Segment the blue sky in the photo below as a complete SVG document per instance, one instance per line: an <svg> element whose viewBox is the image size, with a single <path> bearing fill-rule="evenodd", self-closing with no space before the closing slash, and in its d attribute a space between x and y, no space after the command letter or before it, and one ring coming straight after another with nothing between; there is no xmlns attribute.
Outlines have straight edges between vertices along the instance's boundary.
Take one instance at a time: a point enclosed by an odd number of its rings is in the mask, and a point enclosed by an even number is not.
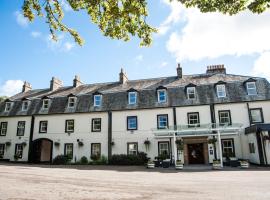
<svg viewBox="0 0 270 200"><path fill-rule="evenodd" d="M21 90L22 81L27 80L35 89L49 87L49 81L53 75L63 80L64 85L71 85L75 74L79 75L84 83L106 82L117 81L120 68L123 67L131 80L136 79L175 75L177 62L181 63L183 74L204 73L207 65L225 64L228 73L259 76L270 78L270 29L269 25L270 17L269 11L259 16L245 12L233 17L225 16L217 13L207 14L202 14L195 9L185 9L177 2L169 3L165 0L149 0L149 13L148 22L159 29L159 33L153 36L154 40L153 45L148 48L139 46L139 40L133 37L128 43L110 39L103 36L95 25L91 23L88 16L84 13L76 13L66 8L64 21L71 27L77 29L86 42L84 46L80 47L74 43L73 38L66 34L59 33L60 41L56 44L49 39L49 31L44 19L37 18L33 23L29 23L22 17L20 13L23 0L1 0L0 5L1 28L0 66L1 70L0 83L0 95L11 95Z"/></svg>

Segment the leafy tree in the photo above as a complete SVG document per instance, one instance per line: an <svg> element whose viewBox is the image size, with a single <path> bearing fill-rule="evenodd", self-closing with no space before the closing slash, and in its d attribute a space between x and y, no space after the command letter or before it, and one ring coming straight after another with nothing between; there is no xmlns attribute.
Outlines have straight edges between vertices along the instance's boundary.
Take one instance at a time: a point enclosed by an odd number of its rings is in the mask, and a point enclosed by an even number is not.
<svg viewBox="0 0 270 200"><path fill-rule="evenodd" d="M91 21L98 26L98 27L105 36L115 39L121 39L125 41L129 40L131 36L137 36L141 41L141 46L149 46L152 41L152 33L158 31L146 22L146 17L148 16L147 7L147 0L24 0L22 9L25 17L31 21L35 20L35 16L44 17L49 26L50 31L54 40L58 40L55 32L60 31L64 31L71 34L79 45L83 45L84 42L76 30L70 28L62 22L64 15L61 3L63 1L69 4L74 11L86 11L89 16ZM270 0L176 0L188 7L195 7L199 8L201 12L216 12L216 11L232 15L244 10L249 10L255 13L261 13L270 7Z"/></svg>
<svg viewBox="0 0 270 200"><path fill-rule="evenodd" d="M0 103L6 99L8 98L5 96L0 96Z"/></svg>

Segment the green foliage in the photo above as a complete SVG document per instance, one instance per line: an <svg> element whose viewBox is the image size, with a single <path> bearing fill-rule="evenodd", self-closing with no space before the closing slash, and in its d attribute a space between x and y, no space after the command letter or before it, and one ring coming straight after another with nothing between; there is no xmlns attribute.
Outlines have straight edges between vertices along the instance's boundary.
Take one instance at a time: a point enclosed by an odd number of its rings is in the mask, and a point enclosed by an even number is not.
<svg viewBox="0 0 270 200"><path fill-rule="evenodd" d="M64 165L69 163L70 159L69 160L68 156L63 155L60 155L56 156L53 160L53 164L56 165Z"/></svg>
<svg viewBox="0 0 270 200"><path fill-rule="evenodd" d="M136 36L141 39L141 45L146 46L150 45L152 41L151 34L157 30L147 24L146 19L148 15L147 10L147 0L97 0L65 0L65 2L69 4L74 11L86 11L90 18L91 22L97 25L105 37L106 36L115 39L121 39L125 41L129 40L131 36ZM23 6L22 8L24 16L32 22L35 18L35 16L44 17L49 26L52 37L52 39L57 40L56 31L61 31L68 32L75 40L79 45L83 45L84 42L76 30L70 28L63 23L64 13L61 5L60 0L24 0Z"/></svg>
<svg viewBox="0 0 270 200"><path fill-rule="evenodd" d="M177 0L189 8L190 7L194 7L198 8L202 12L221 12L221 13L233 15L238 13L244 10L249 10L254 13L258 13L258 14L263 12L270 7L270 1L268 0Z"/></svg>
<svg viewBox="0 0 270 200"><path fill-rule="evenodd" d="M147 154L143 152L138 152L138 154L136 155L128 155L124 154L116 155L112 155L111 159L109 160L109 164L114 165L143 165L148 162L149 158L147 158Z"/></svg>
<svg viewBox="0 0 270 200"><path fill-rule="evenodd" d="M4 101L4 100L8 98L5 96L0 96L0 103Z"/></svg>
<svg viewBox="0 0 270 200"><path fill-rule="evenodd" d="M108 164L108 161L106 156L102 155L102 156L95 160L89 162L89 164L96 165L104 165Z"/></svg>
<svg viewBox="0 0 270 200"><path fill-rule="evenodd" d="M88 164L88 160L86 156L83 156L80 160L80 164L84 164L82 165Z"/></svg>

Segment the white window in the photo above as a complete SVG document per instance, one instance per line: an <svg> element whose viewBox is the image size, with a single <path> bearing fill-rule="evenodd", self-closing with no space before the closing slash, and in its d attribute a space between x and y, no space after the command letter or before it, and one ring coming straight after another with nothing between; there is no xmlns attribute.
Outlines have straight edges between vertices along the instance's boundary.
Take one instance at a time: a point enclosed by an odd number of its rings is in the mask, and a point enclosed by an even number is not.
<svg viewBox="0 0 270 200"><path fill-rule="evenodd" d="M223 139L222 142L223 153L223 157L235 157L234 144L233 139Z"/></svg>
<svg viewBox="0 0 270 200"><path fill-rule="evenodd" d="M70 159L74 158L73 157L73 144L72 143L69 143L65 144L65 153L64 151L65 155L66 156Z"/></svg>
<svg viewBox="0 0 270 200"><path fill-rule="evenodd" d="M3 158L5 150L5 144L0 144L0 158Z"/></svg>
<svg viewBox="0 0 270 200"><path fill-rule="evenodd" d="M169 142L159 142L158 144L159 152L159 156L165 156L169 158L169 153L170 155L169 150Z"/></svg>
<svg viewBox="0 0 270 200"><path fill-rule="evenodd" d="M43 100L43 104L42 108L46 110L47 109L49 108L49 99L45 99Z"/></svg>
<svg viewBox="0 0 270 200"><path fill-rule="evenodd" d="M39 133L47 133L47 131L48 121L40 121Z"/></svg>
<svg viewBox="0 0 270 200"><path fill-rule="evenodd" d="M92 121L92 132L100 132L101 130L101 118L93 118Z"/></svg>
<svg viewBox="0 0 270 200"><path fill-rule="evenodd" d="M248 95L257 95L256 85L255 82L247 82L246 85L246 87Z"/></svg>
<svg viewBox="0 0 270 200"><path fill-rule="evenodd" d="M128 153L127 151L128 155L137 155L138 149L138 143L129 143L127 144L128 148Z"/></svg>
<svg viewBox="0 0 270 200"><path fill-rule="evenodd" d="M18 158L22 158L23 152L23 145L21 144L16 144L15 149L15 154L17 157Z"/></svg>
<svg viewBox="0 0 270 200"><path fill-rule="evenodd" d="M127 130L137 130L137 116L128 116L127 119Z"/></svg>
<svg viewBox="0 0 270 200"><path fill-rule="evenodd" d="M100 107L102 102L102 96L100 95L94 95L94 106L96 107Z"/></svg>
<svg viewBox="0 0 270 200"><path fill-rule="evenodd" d="M12 103L10 102L6 102L5 107L5 112L9 112L11 109Z"/></svg>
<svg viewBox="0 0 270 200"><path fill-rule="evenodd" d="M74 132L74 120L66 120L66 130L65 130L67 133L72 132Z"/></svg>
<svg viewBox="0 0 270 200"><path fill-rule="evenodd" d="M92 143L91 146L91 158L92 160L99 159L101 155L101 144L99 143Z"/></svg>
<svg viewBox="0 0 270 200"><path fill-rule="evenodd" d="M26 111L28 109L29 101L23 101L22 106L22 111Z"/></svg>
<svg viewBox="0 0 270 200"><path fill-rule="evenodd" d="M230 125L231 123L231 119L230 112L229 110L227 111L219 111L219 119L220 125Z"/></svg>
<svg viewBox="0 0 270 200"><path fill-rule="evenodd" d="M0 134L1 136L5 136L7 132L7 128L8 124L7 122L1 122L0 129Z"/></svg>
<svg viewBox="0 0 270 200"><path fill-rule="evenodd" d="M251 123L263 123L262 113L262 109L261 108L258 108L254 109L250 109L251 121Z"/></svg>
<svg viewBox="0 0 270 200"><path fill-rule="evenodd" d="M23 136L25 131L25 121L18 121L17 130L17 136Z"/></svg>
<svg viewBox="0 0 270 200"><path fill-rule="evenodd" d="M168 115L158 115L157 118L158 123L158 127L156 128L160 129L163 129L168 128Z"/></svg>
<svg viewBox="0 0 270 200"><path fill-rule="evenodd" d="M69 97L68 102L68 107L70 108L74 108L76 100L76 97Z"/></svg>
<svg viewBox="0 0 270 200"><path fill-rule="evenodd" d="M191 127L200 126L199 113L188 113L188 126Z"/></svg>
<svg viewBox="0 0 270 200"><path fill-rule="evenodd" d="M159 103L163 103L167 101L167 94L165 89L161 89L163 90L159 90L157 91L158 95L158 101Z"/></svg>
<svg viewBox="0 0 270 200"><path fill-rule="evenodd" d="M226 97L226 93L225 86L224 84L220 85L216 85L217 93L218 98Z"/></svg>
<svg viewBox="0 0 270 200"><path fill-rule="evenodd" d="M137 102L137 92L129 92L128 95L128 101L130 105L136 104Z"/></svg>
<svg viewBox="0 0 270 200"><path fill-rule="evenodd" d="M195 87L187 87L187 95L188 99L195 99Z"/></svg>

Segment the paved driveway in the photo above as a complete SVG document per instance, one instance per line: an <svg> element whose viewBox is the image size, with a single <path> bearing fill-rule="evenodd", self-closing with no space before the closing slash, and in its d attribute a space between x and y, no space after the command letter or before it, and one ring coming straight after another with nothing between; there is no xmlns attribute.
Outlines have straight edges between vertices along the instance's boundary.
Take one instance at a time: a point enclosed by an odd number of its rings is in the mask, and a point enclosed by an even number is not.
<svg viewBox="0 0 270 200"><path fill-rule="evenodd" d="M243 199L248 200L270 200L270 173L269 168L264 168L248 170L239 170L211 171L207 170L197 171L192 170L188 171L176 171L172 169L164 170L148 170L142 167L91 166L75 166L59 168L49 166L0 164L0 199L7 199L14 200L20 199L29 200L35 199L39 200L48 199L82 200L91 199L95 200L106 199L126 199L130 200L134 199L171 199L198 200L209 199L218 200L222 199L231 200L239 200Z"/></svg>

